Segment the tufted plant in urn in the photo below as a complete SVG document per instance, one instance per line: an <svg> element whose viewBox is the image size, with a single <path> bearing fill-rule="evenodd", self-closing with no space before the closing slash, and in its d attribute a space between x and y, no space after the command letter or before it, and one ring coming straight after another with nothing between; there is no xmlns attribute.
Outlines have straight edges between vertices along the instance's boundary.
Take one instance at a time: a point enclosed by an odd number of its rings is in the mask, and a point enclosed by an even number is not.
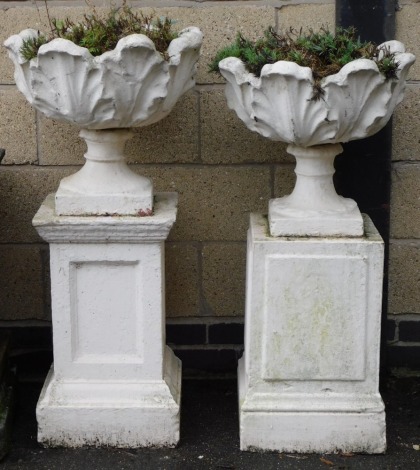
<svg viewBox="0 0 420 470"><path fill-rule="evenodd" d="M404 44L394 40L378 45L360 41L354 28L338 29L334 34L325 29L304 33L291 30L283 34L269 27L264 37L253 42L238 34L235 43L219 51L210 65L210 69L221 74L227 81L225 90L228 106L235 111L248 128L272 140L288 143L288 152L295 156L297 181L291 195L270 200L268 216L271 236L362 236L364 232L362 217L355 201L337 195L333 184L334 162L335 156L342 152L342 143L371 136L384 127L398 104L403 98L408 70L415 60L414 55L405 52Z"/></svg>
<svg viewBox="0 0 420 470"><path fill-rule="evenodd" d="M111 10L103 19L95 10L80 23L50 19L51 33L44 35L33 29L27 29L8 38L4 44L15 67L15 83L32 106L49 118L74 124L82 128L80 135L87 143L86 162L80 171L62 180L55 197L55 210L57 215L151 215L153 210L153 186L150 180L131 171L125 163L124 152L125 143L132 135L129 128L146 126L160 120L169 114L179 98L195 85L194 76L202 41L202 33L197 27L189 27L177 33L172 30L171 20L146 16L125 5L119 9Z"/></svg>

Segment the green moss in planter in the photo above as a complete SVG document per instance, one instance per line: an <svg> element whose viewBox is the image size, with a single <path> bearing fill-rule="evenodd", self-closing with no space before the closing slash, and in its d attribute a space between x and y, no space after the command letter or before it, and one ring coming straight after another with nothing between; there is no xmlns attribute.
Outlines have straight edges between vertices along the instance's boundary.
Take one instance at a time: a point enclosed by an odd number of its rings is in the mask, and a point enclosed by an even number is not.
<svg viewBox="0 0 420 470"><path fill-rule="evenodd" d="M294 62L304 67L312 68L316 88L324 77L337 73L344 65L358 58L365 58L375 60L380 71L388 78L394 78L399 65L394 59L394 55L385 49L382 56L379 60L377 45L371 42L363 42L358 38L356 30L352 28L344 29L338 28L335 35L326 29L321 29L318 33L311 30L306 34L291 29L286 33L277 33L271 26L265 33L263 38L253 41L247 39L239 32L234 43L218 51L214 59L209 65L211 72L219 72L218 62L228 57L236 57L242 60L250 72L259 77L264 65L274 63L281 60Z"/></svg>
<svg viewBox="0 0 420 470"><path fill-rule="evenodd" d="M161 53L165 59L169 59L166 55L169 43L178 36L172 29L172 21L168 18L161 19L133 12L131 8L126 5L119 9L112 9L105 18L101 18L95 11L90 15L85 15L83 22L75 23L68 19L60 20L54 18L50 20L51 32L48 36L39 34L37 38L24 41L21 51L22 56L27 60L35 58L39 49L43 45L56 38L63 38L71 41L79 46L87 48L94 57L114 49L119 40L131 34L143 34L150 38L154 43L157 51Z"/></svg>

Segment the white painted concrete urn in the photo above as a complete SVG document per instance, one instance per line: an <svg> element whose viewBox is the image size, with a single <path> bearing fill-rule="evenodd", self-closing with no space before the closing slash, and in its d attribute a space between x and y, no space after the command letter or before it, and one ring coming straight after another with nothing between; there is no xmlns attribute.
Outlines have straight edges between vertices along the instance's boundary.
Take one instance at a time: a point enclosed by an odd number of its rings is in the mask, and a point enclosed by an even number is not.
<svg viewBox="0 0 420 470"><path fill-rule="evenodd" d="M342 152L342 143L371 136L383 128L390 118L395 108L403 98L408 70L415 60L414 54L406 53L403 44L397 41L389 41L378 46L380 50L388 50L395 55L395 60L398 64L397 79L387 79L380 73L375 60L357 59L347 64L337 73L324 78L321 83L323 93L319 99L314 99L314 81L311 69L292 62L282 61L265 65L259 77L249 73L241 59L229 57L219 62L219 70L227 81L225 92L228 104L248 128L272 140L289 143L288 152L295 156L297 181L293 192L288 196L271 200L269 204L269 217L271 236L362 236L364 231L362 217L355 201L337 195L332 180L335 156Z"/></svg>
<svg viewBox="0 0 420 470"><path fill-rule="evenodd" d="M86 163L79 172L62 180L56 195L56 215L102 215L106 214L133 215L150 215L153 209L153 186L150 180L131 171L125 163L124 154L125 143L132 135L128 128L146 126L156 122L168 115L180 97L195 85L194 77L202 40L202 33L197 27L188 27L180 32L177 38L172 40L167 51L167 62L157 50L152 40L141 34L132 34L120 40L114 50L95 57L86 49L60 37L40 47L37 57L28 61L23 58L20 52L24 40L38 35L37 31L30 28L8 38L4 44L15 66L15 79L17 87L25 96L31 105L47 117L76 124L82 128L80 135L87 143Z"/></svg>

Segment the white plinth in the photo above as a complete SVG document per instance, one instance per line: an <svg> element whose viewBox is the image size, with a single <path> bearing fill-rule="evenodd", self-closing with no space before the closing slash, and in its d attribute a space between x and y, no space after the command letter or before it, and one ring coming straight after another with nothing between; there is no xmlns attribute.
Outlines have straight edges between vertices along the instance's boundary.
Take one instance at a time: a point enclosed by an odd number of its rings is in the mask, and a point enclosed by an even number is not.
<svg viewBox="0 0 420 470"><path fill-rule="evenodd" d="M163 193L156 196L154 216L145 217L117 216L113 217L57 216L54 210L54 194L48 197L34 218L33 224L43 238L50 243L54 364L46 381L37 406L38 440L45 445L75 447L86 445L125 447L156 446L175 446L179 439L179 415L181 384L181 363L165 345L164 266L164 243L176 218L177 194Z"/></svg>
<svg viewBox="0 0 420 470"><path fill-rule="evenodd" d="M273 450L283 452L352 452L383 453L386 447L384 405L378 390L383 260L383 242L369 218L365 217L365 236L358 238L277 238L269 236L267 218L253 213L248 237L246 318L245 323L245 353L239 365L239 397L241 450Z"/></svg>

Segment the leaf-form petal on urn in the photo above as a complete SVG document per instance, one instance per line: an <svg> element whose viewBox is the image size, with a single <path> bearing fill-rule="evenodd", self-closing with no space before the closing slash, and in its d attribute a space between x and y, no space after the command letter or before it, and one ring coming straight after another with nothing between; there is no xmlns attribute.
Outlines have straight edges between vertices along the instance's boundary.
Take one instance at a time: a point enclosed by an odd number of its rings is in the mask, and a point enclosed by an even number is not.
<svg viewBox="0 0 420 470"><path fill-rule="evenodd" d="M271 126L266 127L262 122L260 123L256 120L251 106L252 98L252 89L259 86L259 80L253 74L249 73L241 60L234 57L230 57L222 60L219 64L220 72L227 81L225 92L229 108L233 109L241 120L246 124L249 129L257 132L266 137L270 138L271 132Z"/></svg>
<svg viewBox="0 0 420 470"><path fill-rule="evenodd" d="M327 114L324 103L320 100L313 100L313 77L310 68L300 66L292 62L280 61L273 64L264 66L261 73L261 85L254 90L252 107L258 120L270 124L270 115L273 116L272 125L275 135L274 139L303 146L315 145L317 141L332 132L331 128L332 124L326 122Z"/></svg>
<svg viewBox="0 0 420 470"><path fill-rule="evenodd" d="M25 40L37 38L38 32L33 29L26 29L18 35L13 35L4 42L4 46L7 48L9 57L13 62L15 66L14 75L15 81L18 88L25 96L29 103L33 102L31 90L28 85L30 80L29 73L29 63L19 54Z"/></svg>
<svg viewBox="0 0 420 470"><path fill-rule="evenodd" d="M182 95L194 87L195 83L194 77L196 73L199 52L203 38L202 32L196 27L188 27L180 32L179 37L171 41L168 48L169 60L169 67L170 79L168 87L168 93L163 106L163 112L169 112L179 98Z"/></svg>
<svg viewBox="0 0 420 470"><path fill-rule="evenodd" d="M195 65L198 59L203 34L197 29L192 27L181 32L180 37L172 41L167 53L174 56L168 63L155 48L153 41L141 34L130 35L120 40L115 49L94 58L88 50L64 39L56 39L40 47L37 57L28 62L23 59L20 53L24 38L36 37L37 32L33 30L26 30L8 39L5 45L15 65L15 80L19 89L33 106L47 116L56 119L75 123L85 128L98 129L141 126L156 122L168 114L180 96L193 86L194 82Z"/></svg>
<svg viewBox="0 0 420 470"><path fill-rule="evenodd" d="M99 67L103 71L104 95L115 102L115 111L112 116L112 120L99 119L100 128L127 127L142 125L152 116L159 111L161 104L167 93L169 75L167 71L168 65L157 51L152 41L144 35L134 34L120 40L114 50L101 55L97 59Z"/></svg>
<svg viewBox="0 0 420 470"><path fill-rule="evenodd" d="M33 98L32 105L49 117L78 123L83 127L89 127L94 120L94 115L100 110L101 116L106 113L111 104L109 99L106 103L103 96L104 88L101 71L98 67L93 57L87 49L78 46L67 40L58 38L40 47L37 58L31 60L29 66L30 86Z"/></svg>
<svg viewBox="0 0 420 470"><path fill-rule="evenodd" d="M220 71L227 81L226 90L226 96L229 107L235 110L239 118L251 129L272 140L282 141L290 143L294 142L304 146L313 145L311 142L319 138L319 134L327 132L327 124L325 120L327 112L323 104L313 100L313 79L311 70L291 62L281 61L274 64L267 64L262 69L260 79L248 72L241 60L236 58L226 58L219 63Z"/></svg>
<svg viewBox="0 0 420 470"><path fill-rule="evenodd" d="M336 74L328 77L321 83L325 93L323 97L329 109L328 119L339 123L337 131L333 138L332 142L344 142L369 136L369 130L380 118L386 114L391 96L391 83L380 73L374 61L366 59L358 59L347 64Z"/></svg>
<svg viewBox="0 0 420 470"><path fill-rule="evenodd" d="M404 52L404 46L397 41L391 41L378 47L386 47L390 52L395 54L395 59L399 66L396 79L386 79L380 72L375 61L367 59L358 59L347 64L338 73L325 78L320 85L325 93L317 99L314 98L314 82L311 70L291 62L281 61L263 66L260 79L248 72L241 59L230 57L219 62L219 69L227 81L225 92L229 107L235 110L239 118L246 124L249 129L273 140L278 140L304 147L323 144L345 142L370 136L379 131L388 121L398 103L402 100L408 71L415 59L413 55Z"/></svg>
<svg viewBox="0 0 420 470"><path fill-rule="evenodd" d="M370 129L371 135L377 132L384 127L390 118L395 108L403 99L406 86L406 81L409 70L415 61L415 56L410 53L406 53L404 44L395 40L384 42L379 47L380 50L388 49L390 52L395 54L395 59L398 64L397 76L398 80L391 80L391 86L392 94L387 112L387 114L377 121L376 126Z"/></svg>

